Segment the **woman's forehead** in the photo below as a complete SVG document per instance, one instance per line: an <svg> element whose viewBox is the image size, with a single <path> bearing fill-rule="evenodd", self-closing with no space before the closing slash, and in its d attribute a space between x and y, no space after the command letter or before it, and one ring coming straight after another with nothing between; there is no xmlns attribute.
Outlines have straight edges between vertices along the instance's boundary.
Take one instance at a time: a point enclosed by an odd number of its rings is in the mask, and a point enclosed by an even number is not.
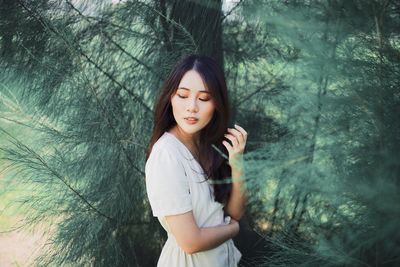
<svg viewBox="0 0 400 267"><path fill-rule="evenodd" d="M181 89L193 92L209 92L209 91L203 80L199 73L193 70L189 70L191 71L186 72L182 78L178 86L178 89Z"/></svg>

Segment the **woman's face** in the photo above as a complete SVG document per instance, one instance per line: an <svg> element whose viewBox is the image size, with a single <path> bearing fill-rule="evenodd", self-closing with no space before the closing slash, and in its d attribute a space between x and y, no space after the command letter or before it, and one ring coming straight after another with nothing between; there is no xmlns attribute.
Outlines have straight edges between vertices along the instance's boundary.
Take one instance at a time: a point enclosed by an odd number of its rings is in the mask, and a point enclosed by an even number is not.
<svg viewBox="0 0 400 267"><path fill-rule="evenodd" d="M171 103L174 117L178 127L186 133L191 135L197 133L209 123L213 115L215 107L214 102L209 91L205 86L201 77L196 71L190 70L184 74L178 86L177 92L171 96Z"/></svg>

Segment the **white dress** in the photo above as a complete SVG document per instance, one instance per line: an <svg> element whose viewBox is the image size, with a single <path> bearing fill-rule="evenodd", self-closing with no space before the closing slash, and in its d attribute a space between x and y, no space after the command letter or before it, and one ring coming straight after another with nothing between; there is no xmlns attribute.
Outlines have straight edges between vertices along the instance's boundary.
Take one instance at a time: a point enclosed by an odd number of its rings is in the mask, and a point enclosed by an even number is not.
<svg viewBox="0 0 400 267"><path fill-rule="evenodd" d="M157 141L154 145L145 166L146 182L146 188L153 215L154 217L158 217L159 222L168 234L168 238L163 248L156 267L236 267L242 255L234 244L232 238L217 247L212 249L191 254L185 253L178 245L174 237L169 229L164 216L184 213L192 210L196 222L199 227L210 227L229 223L230 217L228 216L224 218L223 206L221 203L214 201L212 185L205 178L203 170L200 165L194 158L191 153L185 145L171 133L165 132Z"/></svg>

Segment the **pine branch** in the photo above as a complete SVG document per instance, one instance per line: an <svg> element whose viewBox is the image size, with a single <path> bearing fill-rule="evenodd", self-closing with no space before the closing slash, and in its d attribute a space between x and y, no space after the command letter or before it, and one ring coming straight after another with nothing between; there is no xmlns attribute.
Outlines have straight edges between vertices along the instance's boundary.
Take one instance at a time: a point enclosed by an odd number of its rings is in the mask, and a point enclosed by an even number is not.
<svg viewBox="0 0 400 267"><path fill-rule="evenodd" d="M149 71L156 75L157 79L161 81L161 79L160 74L141 60L137 58L127 51L119 44L112 39L106 32L101 31L102 34L113 44L120 50L130 58L134 61L143 66ZM81 11L76 8L70 1L66 0L65 0L68 5L76 12L87 21L90 23L89 17L84 15ZM101 22L102 25L103 23L103 21L99 21Z"/></svg>
<svg viewBox="0 0 400 267"><path fill-rule="evenodd" d="M138 1L136 2L141 4L150 10L150 11L155 13L162 18L167 22L171 23L171 24L179 29L190 39L191 43L195 48L195 51L199 51L198 46L195 41L192 35L183 25L177 22L173 19L168 18L168 17L160 12L156 9L150 6L144 2Z"/></svg>
<svg viewBox="0 0 400 267"><path fill-rule="evenodd" d="M252 92L246 95L247 96L241 96L237 98L242 100L236 103L236 107L238 107L250 99L255 95L259 93L264 91L264 89L274 81L277 77L285 68L288 63L286 63L279 71L275 73L275 75L270 78L267 82L262 85L258 87ZM267 91L272 92L274 88L271 88Z"/></svg>
<svg viewBox="0 0 400 267"><path fill-rule="evenodd" d="M97 102L100 107L105 118L114 135L117 139L118 140L120 139L115 128L112 124L106 111L104 106L101 103L98 97L95 89L89 85L89 86L93 93ZM143 171L136 166L126 150L122 145L122 149L124 153L124 154L132 167L137 171L144 177L145 175L144 171ZM87 80L89 78L84 74Z"/></svg>
<svg viewBox="0 0 400 267"><path fill-rule="evenodd" d="M152 109L145 103L143 101L140 97L129 90L122 84L118 81L110 74L104 70L93 60L87 55L83 51L79 44L75 43L75 45L70 43L56 28L49 23L47 23L45 19L30 9L24 4L22 0L18 0L19 4L29 13L43 25L43 27L47 29L55 34L61 38L68 46L73 48L91 64L115 84L129 94L132 98L143 106L148 113L153 113Z"/></svg>
<svg viewBox="0 0 400 267"><path fill-rule="evenodd" d="M116 220L112 218L102 212L93 205L81 194L66 181L62 175L55 170L50 167L43 158L32 149L13 136L0 126L0 130L3 132L12 139L15 141L10 141L17 147L21 148L21 149L26 151L31 155L32 155L34 159L38 160L42 167L47 170L59 180L71 191L84 203L92 210L99 214L101 216L106 218L111 221L115 221ZM5 149L0 147L0 150L7 152L6 151Z"/></svg>

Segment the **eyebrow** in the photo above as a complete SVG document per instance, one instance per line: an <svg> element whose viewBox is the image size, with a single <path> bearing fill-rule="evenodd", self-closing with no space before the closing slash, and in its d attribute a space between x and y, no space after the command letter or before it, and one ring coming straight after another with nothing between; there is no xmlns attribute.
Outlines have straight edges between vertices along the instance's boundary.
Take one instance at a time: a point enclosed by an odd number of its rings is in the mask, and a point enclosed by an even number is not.
<svg viewBox="0 0 400 267"><path fill-rule="evenodd" d="M198 92L206 93L210 94L210 92L208 91L202 90ZM184 87L180 87L177 89L182 89L192 91L189 89Z"/></svg>

